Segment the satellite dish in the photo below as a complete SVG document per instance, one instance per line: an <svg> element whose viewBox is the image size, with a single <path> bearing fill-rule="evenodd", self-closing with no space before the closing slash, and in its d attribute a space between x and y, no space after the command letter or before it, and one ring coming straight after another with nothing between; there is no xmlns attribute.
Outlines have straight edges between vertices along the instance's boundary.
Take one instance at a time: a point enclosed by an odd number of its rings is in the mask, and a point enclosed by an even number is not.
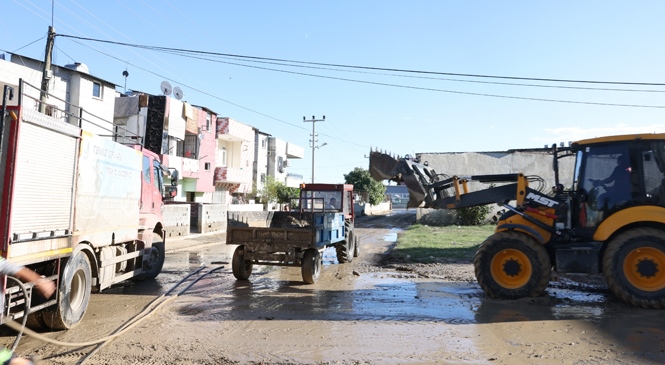
<svg viewBox="0 0 665 365"><path fill-rule="evenodd" d="M168 81L163 81L160 86L161 90L164 95L170 95L173 89L172 88L172 87Z"/></svg>
<svg viewBox="0 0 665 365"><path fill-rule="evenodd" d="M176 86L173 90L174 97L179 100L181 100L182 99L184 95L182 90L181 89L181 88Z"/></svg>

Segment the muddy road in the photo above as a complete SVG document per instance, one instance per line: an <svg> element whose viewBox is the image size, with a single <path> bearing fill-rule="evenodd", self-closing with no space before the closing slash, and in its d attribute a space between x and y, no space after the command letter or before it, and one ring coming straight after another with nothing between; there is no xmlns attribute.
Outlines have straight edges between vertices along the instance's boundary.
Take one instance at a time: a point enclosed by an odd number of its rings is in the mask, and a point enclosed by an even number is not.
<svg viewBox="0 0 665 365"><path fill-rule="evenodd" d="M256 266L249 281L236 281L230 272L230 265L204 277L188 290L155 311L130 331L98 348L93 346L68 348L47 344L35 338L23 337L17 350L19 354L38 354L46 364L445 364L665 364L665 311L633 308L617 301L598 278L554 277L545 296L514 301L487 300L475 281L471 264L404 265L382 263L401 230L414 220L413 212L397 212L389 216L360 218L357 223L362 255L349 264L335 264L335 251L325 251L322 277L314 286L302 283L299 268ZM232 249L215 242L224 236L215 235L186 240L189 247L169 251L162 274L153 282L127 283L93 296L84 320L72 330L42 333L50 338L76 343L104 337L116 330L187 275L204 266L202 273L230 260ZM5 345L11 345L15 336L5 330L0 338Z"/></svg>

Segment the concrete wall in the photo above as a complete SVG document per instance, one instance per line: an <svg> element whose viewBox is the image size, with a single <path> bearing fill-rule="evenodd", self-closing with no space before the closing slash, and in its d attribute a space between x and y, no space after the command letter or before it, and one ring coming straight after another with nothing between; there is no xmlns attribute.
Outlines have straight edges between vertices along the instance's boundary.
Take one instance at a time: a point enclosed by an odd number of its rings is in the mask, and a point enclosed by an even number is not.
<svg viewBox="0 0 665 365"><path fill-rule="evenodd" d="M199 212L198 217L199 221L198 224L200 233L205 233L222 231L226 231L227 225L227 210L225 205L221 204L200 204L198 207Z"/></svg>
<svg viewBox="0 0 665 365"><path fill-rule="evenodd" d="M539 176L544 179L545 185L542 191L548 193L554 184L554 174L552 168L553 156L544 150L503 151L499 152L470 152L448 153L417 153L422 162L428 161L430 167L440 174L463 176L493 174L520 173L530 176ZM574 165L574 157L568 157L559 160L559 167L561 183L566 187L571 188ZM486 188L487 184L471 183L470 189L474 190ZM530 188L538 188L537 184L530 184Z"/></svg>
<svg viewBox="0 0 665 365"><path fill-rule="evenodd" d="M416 223L421 224L433 226L446 226L454 224L456 220L456 215L454 210L442 209L416 208Z"/></svg>
<svg viewBox="0 0 665 365"><path fill-rule="evenodd" d="M371 215L378 215L386 213L391 211L391 202L382 202L381 204L375 205L356 203L354 205L354 211L356 216Z"/></svg>
<svg viewBox="0 0 665 365"><path fill-rule="evenodd" d="M233 212L238 211L236 212L245 211L263 211L264 209L264 205L262 204L229 204L227 209L229 212Z"/></svg>
<svg viewBox="0 0 665 365"><path fill-rule="evenodd" d="M445 174L449 176L460 176L513 173L523 173L528 176L540 176L544 181L544 185L540 188L543 193L550 193L555 181L552 166L553 158L549 151L544 150L522 150L495 152L428 153L421 153L417 154L423 162L427 161L430 167L440 174ZM421 224L436 225L444 225L455 224L455 211L418 208L416 221ZM559 160L560 182L567 188L572 187L575 157L567 157ZM469 184L470 191L476 191L488 188L488 184L473 182ZM502 208L492 204L488 218ZM536 190L540 187L538 183L532 182L528 185Z"/></svg>
<svg viewBox="0 0 665 365"><path fill-rule="evenodd" d="M167 237L173 237L186 236L190 234L190 204L165 204L163 212L163 220L164 228L167 233Z"/></svg>

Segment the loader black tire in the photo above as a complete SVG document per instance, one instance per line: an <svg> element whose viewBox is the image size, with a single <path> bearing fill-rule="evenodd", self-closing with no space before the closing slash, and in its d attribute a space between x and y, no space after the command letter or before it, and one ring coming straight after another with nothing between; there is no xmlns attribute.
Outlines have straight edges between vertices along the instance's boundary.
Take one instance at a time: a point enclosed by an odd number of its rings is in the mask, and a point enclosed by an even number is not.
<svg viewBox="0 0 665 365"><path fill-rule="evenodd" d="M161 273L165 259L165 242L160 239L160 241L152 243L150 252L149 256L143 265L143 272L140 274L134 277L134 281L142 281L154 279Z"/></svg>
<svg viewBox="0 0 665 365"><path fill-rule="evenodd" d="M81 321L87 309L91 294L92 279L90 262L84 251L78 251L69 258L61 272L58 290L57 308L52 307L45 310L42 317L46 326L54 330L62 330L69 329Z"/></svg>
<svg viewBox="0 0 665 365"><path fill-rule="evenodd" d="M603 274L611 292L624 301L635 306L645 308L665 308L665 231L653 228L637 228L622 233L610 241L603 256L602 263Z"/></svg>
<svg viewBox="0 0 665 365"><path fill-rule="evenodd" d="M493 234L482 243L475 256L474 267L477 280L481 287L489 297L499 299L517 299L525 297L536 297L543 293L549 282L552 265L546 249L534 239L526 234L514 231L507 231Z"/></svg>
<svg viewBox="0 0 665 365"><path fill-rule="evenodd" d="M317 282L319 278L321 273L322 263L322 258L321 254L318 250L313 248L308 248L304 253L302 261L302 265L301 269L303 281L308 284L313 284Z"/></svg>
<svg viewBox="0 0 665 365"><path fill-rule="evenodd" d="M232 262L232 271L235 278L239 280L247 280L251 275L253 268L253 264L245 259L245 246L241 245L236 248L233 255Z"/></svg>

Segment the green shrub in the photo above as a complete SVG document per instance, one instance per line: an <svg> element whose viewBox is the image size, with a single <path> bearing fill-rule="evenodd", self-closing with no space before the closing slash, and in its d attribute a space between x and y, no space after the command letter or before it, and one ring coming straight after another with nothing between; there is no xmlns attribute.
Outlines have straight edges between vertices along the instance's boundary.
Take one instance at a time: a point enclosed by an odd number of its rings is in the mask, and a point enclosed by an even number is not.
<svg viewBox="0 0 665 365"><path fill-rule="evenodd" d="M483 205L481 206L470 207L457 209L457 224L463 226L474 226L478 225L485 224L487 220L487 216L490 211L490 207L487 205Z"/></svg>

